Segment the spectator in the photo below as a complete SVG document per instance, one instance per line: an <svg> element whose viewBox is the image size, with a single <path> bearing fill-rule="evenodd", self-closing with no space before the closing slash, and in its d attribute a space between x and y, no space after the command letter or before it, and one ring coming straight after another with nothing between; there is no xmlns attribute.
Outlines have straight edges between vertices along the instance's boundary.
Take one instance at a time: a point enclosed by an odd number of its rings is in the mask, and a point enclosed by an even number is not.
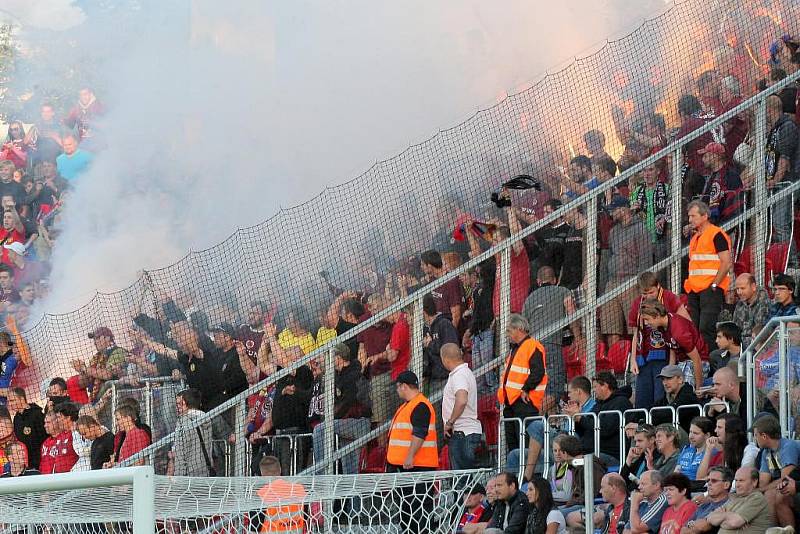
<svg viewBox="0 0 800 534"><path fill-rule="evenodd" d="M178 347L178 361L185 371L187 387L200 391L202 399L201 410L208 411L221 404L225 399L224 390L225 386L220 375L221 366L215 351L201 348L199 333L191 327L188 322L184 320L172 324L171 331ZM271 335L274 339L274 329Z"/></svg>
<svg viewBox="0 0 800 534"><path fill-rule="evenodd" d="M555 506L549 483L544 479L540 477L535 477L532 481L528 483L526 494L528 500L530 511L528 516L525 530L525 534L537 534L541 533L554 534L566 534L566 522L562 512L558 510Z"/></svg>
<svg viewBox="0 0 800 534"><path fill-rule="evenodd" d="M584 276L584 230L586 226L586 219L577 208L565 213L564 218L567 225L567 229L564 247L564 261L558 279L560 285L574 291L578 289L583 282Z"/></svg>
<svg viewBox="0 0 800 534"><path fill-rule="evenodd" d="M666 227L669 222L667 218L671 204L670 199L670 189L668 184L659 180L660 170L660 160L643 169L641 173L643 181L633 189L630 195L630 206L633 213L641 216L648 231L652 246L652 254L651 263L655 264L668 256L669 244L666 235Z"/></svg>
<svg viewBox="0 0 800 534"><path fill-rule="evenodd" d="M565 190L564 195L568 200L572 200L596 187L600 184L592 175L592 162L590 158L584 155L578 155L571 159L569 165L569 175L561 175L561 186Z"/></svg>
<svg viewBox="0 0 800 534"><path fill-rule="evenodd" d="M94 417L87 415L81 415L76 422L76 427L83 439L91 442L90 455L90 466L91 470L97 470L102 469L104 464L111 461L111 457L114 451L114 434L105 427L100 424Z"/></svg>
<svg viewBox="0 0 800 534"><path fill-rule="evenodd" d="M662 488L663 475L659 471L651 470L643 473L639 480L638 491L634 491L631 496L630 520L625 528L624 534L650 534L658 532L664 514L668 505L665 493Z"/></svg>
<svg viewBox="0 0 800 534"><path fill-rule="evenodd" d="M118 429L115 439L115 451L110 461L103 465L103 468L111 468L140 452L151 444L151 439L149 434L144 429L137 427L138 413L130 406L122 405L117 407L114 413L116 426ZM145 458L136 461L134 465L143 465Z"/></svg>
<svg viewBox="0 0 800 534"><path fill-rule="evenodd" d="M199 391L194 389L185 389L176 395L176 411L178 415L178 420L174 434L175 438L169 456L169 464L166 471L169 476L192 476L196 477L215 476L216 472L212 460L212 424L208 421L199 424L199 419L205 414L201 409L202 396Z"/></svg>
<svg viewBox="0 0 800 534"><path fill-rule="evenodd" d="M5 445L5 455L9 461L8 470L0 475L0 478L11 478L21 476L25 476L40 475L39 470L34 467L29 467L27 451L23 444L15 441Z"/></svg>
<svg viewBox="0 0 800 534"><path fill-rule="evenodd" d="M766 145L766 185L769 190L776 192L784 187L786 182L796 181L800 162L800 136L797 125L791 117L783 111L783 105L779 96L773 95L767 98L767 122L770 128ZM792 224L792 211L791 198L787 197L773 206L772 215L774 234L773 238L775 242L788 242L791 236Z"/></svg>
<svg viewBox="0 0 800 534"><path fill-rule="evenodd" d="M429 378L430 391L437 392L443 388L449 374L442 362L441 349L445 344L452 343L458 345L460 341L457 330L449 319L437 309L434 297L427 295L423 298L423 317L426 325L425 334L423 340L424 376Z"/></svg>
<svg viewBox="0 0 800 534"><path fill-rule="evenodd" d="M14 434L17 438L26 448L27 452L28 464L31 468L38 469L40 464L42 445L47 436L44 426L44 416L40 407L34 403L28 403L25 389L14 387L9 389L8 407L13 419Z"/></svg>
<svg viewBox="0 0 800 534"><path fill-rule="evenodd" d="M29 261L26 257L27 252L24 244L20 242L13 242L8 244L3 245L3 250L7 254L9 261L7 265L12 268L16 288L22 289L34 280L38 280L46 277L46 266L39 262ZM20 302L17 304L22 304L22 297L20 293ZM30 306L32 302L24 304ZM32 237L37 238L36 233Z"/></svg>
<svg viewBox="0 0 800 534"><path fill-rule="evenodd" d="M512 314L508 321L507 335L511 345L511 350L502 369L500 386L497 392L497 400L503 407L503 417L523 419L539 415L548 381L546 370L545 352L540 342L529 336L530 328L528 321L522 315ZM520 447L518 429L506 424L506 438L509 450Z"/></svg>
<svg viewBox="0 0 800 534"><path fill-rule="evenodd" d="M0 406L0 454L4 451L5 447L8 443L17 441L14 432L14 428L11 415L7 408L4 406ZM9 459L0 455L0 473L6 468Z"/></svg>
<svg viewBox="0 0 800 534"><path fill-rule="evenodd" d="M681 431L670 423L667 423L656 426L656 449L660 455L659 457L652 456L645 451L648 470L655 469L659 471L665 476L672 474L675 470L681 449L680 436Z"/></svg>
<svg viewBox="0 0 800 534"><path fill-rule="evenodd" d="M709 436L706 441L705 453L697 472L696 479L700 480L706 478L711 469L716 466L724 466L734 470L742 466L746 446L748 445L748 439L744 423L737 415L725 414L717 419L715 426L715 436Z"/></svg>
<svg viewBox="0 0 800 534"><path fill-rule="evenodd" d="M19 294L15 287L13 268L7 263L0 263L0 311L8 312L13 304L19 302Z"/></svg>
<svg viewBox="0 0 800 534"><path fill-rule="evenodd" d="M555 271L549 266L541 266L537 275L537 287L526 299L522 314L530 325L541 325L546 328L558 322L566 316L574 314L576 310L575 303L570 290L564 287L556 285ZM546 359L546 373L548 377L548 389L547 394L553 399L561 399L566 385L566 371L562 354L563 333L560 329L542 340L545 355L553 356ZM569 326L577 342L580 343L581 334L580 321L576 321Z"/></svg>
<svg viewBox="0 0 800 534"><path fill-rule="evenodd" d="M665 510L660 527L659 534L679 534L697 510L697 505L690 499L691 495L691 481L687 476L681 473L672 473L664 478L663 483L664 490L669 507Z"/></svg>
<svg viewBox="0 0 800 534"><path fill-rule="evenodd" d="M261 389L255 396L247 416L245 436L251 446L252 453L251 458L251 476L256 476L260 475L259 463L262 458L273 454L273 447L267 436L273 433L272 417L273 401L275 390L275 385L271 385Z"/></svg>
<svg viewBox="0 0 800 534"><path fill-rule="evenodd" d="M248 384L254 384L267 376L260 372L257 366L258 362L258 356L262 343L264 335L264 324L270 322L273 314L265 302L261 301L253 301L248 309L247 316L247 323L241 324L238 329L234 337L241 342L246 356L250 363L248 364L246 360L241 360L240 364L248 379Z"/></svg>
<svg viewBox="0 0 800 534"><path fill-rule="evenodd" d="M55 118L55 111L53 105L49 103L43 103L40 108L40 117L28 131L23 142L28 145L32 152L30 160L33 165L43 161L51 162L55 163L57 157L62 151L62 144L59 125Z"/></svg>
<svg viewBox="0 0 800 534"><path fill-rule="evenodd" d="M549 266L556 272L560 273L564 263L564 248L569 227L562 217L558 217L549 224L531 234L523 240L530 260L530 273L537 273L541 267ZM546 217L561 208L562 204L558 199L551 199L545 203L542 214ZM536 222L534 217L531 222Z"/></svg>
<svg viewBox="0 0 800 534"><path fill-rule="evenodd" d="M628 199L616 195L608 207L616 224L611 230L610 239L610 250L611 254L608 266L609 280L605 287L606 293L623 284L629 279L648 269L652 264L652 242L644 237L648 235L645 225L640 219L633 218ZM626 316L637 294L637 288L634 287L626 290L620 295L603 306L601 310L601 333L606 336L607 346L612 346L630 333L626 327Z"/></svg>
<svg viewBox="0 0 800 534"><path fill-rule="evenodd" d="M633 341L631 351L631 370L636 376L636 384L635 407L649 409L658 400L664 396L664 390L659 374L668 363L669 356L662 332L658 329L651 329L643 320L641 314L641 304L650 299L654 299L663 304L667 312L690 319L689 313L678 296L662 287L657 276L653 272L645 271L638 276L638 288L641 296L634 300L628 315L628 327L633 329Z"/></svg>
<svg viewBox="0 0 800 534"><path fill-rule="evenodd" d="M762 449L758 488L760 492L764 493L772 509L775 509L776 502L783 500L783 496L776 490L783 479L791 474L795 467L800 466L800 450L796 441L782 437L781 427L778 419L770 415L766 415L754 421L752 429L756 443ZM794 517L788 517L789 514L779 514L778 519L781 524L794 526Z"/></svg>
<svg viewBox="0 0 800 534"><path fill-rule="evenodd" d="M435 413L431 404L428 400L419 390L419 380L412 371L403 371L395 381L398 395L404 401L394 416L389 432L389 446L387 452L387 468L392 472L415 471L426 471L438 468L438 457L434 427L435 423Z"/></svg>
<svg viewBox="0 0 800 534"><path fill-rule="evenodd" d="M45 409L45 413L52 410L57 405L62 402L67 402L71 400L68 394L68 390L67 385L64 379L60 377L57 377L50 380L46 394L47 398L47 401Z"/></svg>
<svg viewBox="0 0 800 534"><path fill-rule="evenodd" d="M623 534L625 524L630 520L630 504L625 483L621 476L616 473L607 473L602 479L600 490L601 496L608 505L595 507L592 519L595 528L610 534ZM567 524L572 527L583 529L585 521L584 510L571 512L567 517Z"/></svg>
<svg viewBox="0 0 800 534"><path fill-rule="evenodd" d="M665 345L669 350L669 359L670 365L680 364L687 382L701 388L704 380L704 372L702 360L708 360L708 350L703 338L695 327L693 322L681 316L668 313L664 305L655 300L648 300L641 305L640 314L644 322L652 329L660 329L663 334ZM682 363L688 360L686 364Z"/></svg>
<svg viewBox="0 0 800 534"><path fill-rule="evenodd" d="M266 505L264 512L264 519L261 528L261 532L305 532L306 526L302 502L307 494L303 485L285 480L280 477L286 466L282 467L280 461L275 456L266 456L261 459L259 466L259 472L262 477L270 477L270 481L256 492ZM282 504L288 502L292 504Z"/></svg>
<svg viewBox="0 0 800 534"><path fill-rule="evenodd" d="M774 524L773 510L768 505L767 499L758 489L759 474L757 469L750 467L743 467L736 471L735 478L736 492L731 494L727 503L710 513L706 519L711 526L720 527L718 533L723 534L730 534L739 533L754 534L764 532Z"/></svg>
<svg viewBox="0 0 800 534"><path fill-rule="evenodd" d="M591 160L600 159L613 159L606 151L605 144L606 146L606 141L605 136L602 131L594 129L586 132L583 136L584 145Z"/></svg>
<svg viewBox="0 0 800 534"><path fill-rule="evenodd" d="M392 329L391 336L387 351L387 358L392 365L391 372L392 383L390 387L395 390L395 382L400 374L408 369L408 365L410 361L411 347L411 332L407 317L404 312L396 312L386 318L392 325ZM389 414L397 409L398 403L396 391L391 394L376 398L383 398L386 402L386 407L387 419Z"/></svg>
<svg viewBox="0 0 800 534"><path fill-rule="evenodd" d="M485 531L486 534L525 534L530 508L526 494L520 491L518 481L512 473L502 472L496 478L495 486L496 500L492 517Z"/></svg>
<svg viewBox="0 0 800 534"><path fill-rule="evenodd" d="M24 141L26 136L23 124L19 121L10 121L8 125L7 135L6 139L1 148L0 153L0 160L7 160L11 162L18 168L25 168L27 164L28 154L27 155L28 148Z"/></svg>
<svg viewBox="0 0 800 534"><path fill-rule="evenodd" d="M10 387L19 363L18 359L13 350L14 343L11 337L8 333L4 331L0 333L0 405L6 405Z"/></svg>
<svg viewBox="0 0 800 534"><path fill-rule="evenodd" d="M12 196L17 204L22 204L25 197L24 187L21 184L13 180L13 174L16 169L13 162L6 160L0 160L0 197L8 195ZM24 232L21 227L14 225L7 225L4 219L3 224L6 231L10 230L13 226L19 233ZM25 240L21 237L15 241L23 241ZM3 240L7 235L2 235ZM11 242L10 239L5 242Z"/></svg>
<svg viewBox="0 0 800 534"><path fill-rule="evenodd" d="M333 326L336 335L343 335L358 324L360 320L365 314L365 309L358 295L352 292L344 292L335 300L329 308L327 314L327 323ZM358 342L356 338L352 337L345 342L354 358L358 355ZM321 340L318 333L317 340L317 344L321 345L329 340Z"/></svg>
<svg viewBox="0 0 800 534"><path fill-rule="evenodd" d="M67 432L71 433L71 439L72 447L77 455L77 460L71 469L72 472L88 471L91 470L90 456L91 454L91 442L85 439L78 431L76 427L76 423L79 415L79 409L73 402L66 402L58 405L53 409L59 418L59 426L63 432Z"/></svg>
<svg viewBox="0 0 800 534"><path fill-rule="evenodd" d="M686 406L695 405L700 403L691 384L686 382L683 370L678 365L669 365L664 367L658 377L666 394L654 403L654 407L671 407L677 411L680 406ZM670 410L655 410L651 416L654 424L658 425L671 420L672 416ZM690 410L682 410L678 416L680 426L688 433L693 416Z"/></svg>
<svg viewBox="0 0 800 534"><path fill-rule="evenodd" d="M477 415L477 385L475 377L468 365L463 359L461 349L455 344L449 343L442 346L441 353L444 366L449 372L448 380L443 390L442 407L441 411L444 422L444 434L448 440L448 450L451 470L475 469L475 452L482 440L482 427Z"/></svg>
<svg viewBox="0 0 800 534"><path fill-rule="evenodd" d="M717 324L717 331L716 342L718 349L710 353L709 358L710 368L709 372L712 376L718 369L728 366L738 371L739 360L741 353L741 330L734 322L721 322Z"/></svg>
<svg viewBox="0 0 800 534"><path fill-rule="evenodd" d="M478 265L478 283L473 292L473 307L468 331L465 337L464 347L471 345L472 368L476 370L492 361L495 357L494 344L494 315L492 309L492 299L495 281L495 263L494 258L490 258ZM479 394L484 395L494 394L498 387L498 380L496 370L489 370L483 375L476 377Z"/></svg>
<svg viewBox="0 0 800 534"><path fill-rule="evenodd" d="M276 382L271 416L273 429L276 436L274 450L284 470L283 476L295 475L294 467L300 470L305 469L311 445L308 439L295 437L299 434L307 434L311 421L322 417L323 408L311 403L315 395L312 388L316 383L320 388L322 369L318 360L312 360L308 366L302 366ZM266 326L266 336L272 336L271 324ZM292 454L296 460L292 462ZM291 446L294 439L294 447Z"/></svg>
<svg viewBox="0 0 800 534"><path fill-rule="evenodd" d="M621 420L619 416L613 413L600 415L605 411L624 411L632 408L629 398L630 394L630 387L618 388L617 380L612 372L605 371L597 373L593 380L594 395L596 400L592 412L598 414L598 423L600 430L600 451L594 451L594 440L588 441L586 435L594 436L594 418L577 416L577 408L575 404L569 404L564 409L565 413L573 416L577 435L592 444L590 449L584 449L584 454L594 453L607 466L620 465L620 450L619 437Z"/></svg>
<svg viewBox="0 0 800 534"><path fill-rule="evenodd" d="M464 302L463 288L458 278L453 278L433 290L431 294L433 297L436 310L450 320L457 329L461 320ZM429 250L421 254L421 265L423 272L428 276L430 283L446 274L441 255L436 250Z"/></svg>
<svg viewBox="0 0 800 534"><path fill-rule="evenodd" d="M738 415L744 420L747 416L747 403L742 395L742 390L738 374L729 367L724 367L714 372L712 391L713 397L706 408L709 415L713 417L726 411L725 403L727 403L729 413Z"/></svg>
<svg viewBox="0 0 800 534"><path fill-rule="evenodd" d="M693 95L686 95L680 97L678 104L678 114L681 122L679 131L676 135L676 139L680 139L705 125L706 121L700 101ZM687 144L684 148L685 161L691 173L686 176L687 185L704 173L704 167L702 161L702 156L698 151L714 140L711 132L706 132ZM690 199L694 194L687 194Z"/></svg>
<svg viewBox="0 0 800 534"><path fill-rule="evenodd" d="M104 386L106 381L120 378L123 374L128 351L116 345L112 331L107 327L100 326L88 334L89 339L93 340L97 352L89 361L88 365L79 359L72 360L72 366L79 374L79 382L82 388L88 389L90 400L94 403L101 397L105 390Z"/></svg>
<svg viewBox="0 0 800 534"><path fill-rule="evenodd" d="M775 294L775 300L770 309L770 318L791 316L798 315L798 308L794 301L795 281L793 277L785 274L776 274L773 280L773 286Z"/></svg>
<svg viewBox="0 0 800 534"><path fill-rule="evenodd" d="M248 384L247 379L241 366L240 357L236 347L235 332L232 325L228 323L222 323L211 329L215 346L219 352L219 357L218 362L220 366L218 371L222 385L222 397L226 400L230 399L247 389Z"/></svg>
<svg viewBox="0 0 800 534"><path fill-rule="evenodd" d="M700 416L692 419L688 436L689 443L685 446L679 455L675 472L684 474L691 480L698 480L697 473L699 467L706 453L707 445L707 441L711 436L714 431L715 425L714 421L706 417ZM715 459L711 460L711 467L718 465L721 461L721 457L716 454Z"/></svg>
<svg viewBox="0 0 800 534"><path fill-rule="evenodd" d="M714 223L724 222L736 215L739 210L739 206L734 195L743 188L739 173L733 165L729 164L726 158L726 149L724 145L713 141L697 152L702 155L703 163L709 174L704 173L705 183L701 196L702 201L708 205L710 212L710 220Z"/></svg>
<svg viewBox="0 0 800 534"><path fill-rule="evenodd" d="M716 530L707 520L708 515L727 503L730 497L730 492L734 478L733 471L726 467L718 466L711 468L707 481L707 496L704 498L697 498L696 500L702 502L698 507L696 511L690 518L685 527L681 530L681 534L698 534L708 532L712 532Z"/></svg>
<svg viewBox="0 0 800 534"><path fill-rule="evenodd" d="M389 418L389 411L385 396L392 395L391 368L393 363L389 360L392 323L387 320L383 320L357 335L358 345L358 360L365 374L369 378L370 396L373 401L372 408L372 422L381 423ZM368 311L358 320L361 322L383 311L387 306L384 296L376 293L369 296L367 300Z"/></svg>
<svg viewBox="0 0 800 534"><path fill-rule="evenodd" d="M56 158L56 163L59 174L69 182L74 182L84 173L89 169L93 160L93 155L85 150L78 148L78 140L71 134L67 134L62 139L63 153Z"/></svg>
<svg viewBox="0 0 800 534"><path fill-rule="evenodd" d="M92 90L88 88L83 88L79 90L78 100L75 105L70 110L67 116L64 120L64 125L71 130L76 132L81 142L91 146L95 150L102 148L102 141L98 139L97 124L98 120L105 114L105 109L97 100Z"/></svg>
<svg viewBox="0 0 800 534"><path fill-rule="evenodd" d="M549 472L548 477L551 495L556 505L560 507L566 506L573 500L573 496L576 492L578 483L575 476L575 467L572 462L575 458L583 455L580 441L574 436L566 434L559 434L554 438L552 447L553 457L553 465Z"/></svg>
<svg viewBox="0 0 800 534"><path fill-rule="evenodd" d="M709 207L701 201L692 201L688 207L689 226L693 229L694 233L689 246L689 275L684 284L684 288L688 294L688 304L691 317L704 339L707 347L712 346L715 336L715 326L722 308L725 293L729 287L729 272L731 265L731 241L727 234L709 221Z"/></svg>
<svg viewBox="0 0 800 534"><path fill-rule="evenodd" d="M655 440L655 427L647 423L642 423L638 424L633 422L626 425L626 437L632 436L632 443L629 449L625 460L619 472L625 481L629 491L633 491L638 487L638 483L643 473L647 471L647 456L651 456L655 462L661 457L656 447Z"/></svg>
<svg viewBox="0 0 800 534"><path fill-rule="evenodd" d="M486 488L480 484L476 484L472 489L469 494L464 496L465 502L465 511L456 529L456 534L472 534L483 531L490 521L493 514L493 507L495 500L495 486L496 480L493 476L487 483Z"/></svg>
<svg viewBox="0 0 800 534"><path fill-rule="evenodd" d="M65 473L70 471L77 461L78 457L72 446L72 432L63 431L60 427L59 418L55 412L49 411L44 418L44 427L49 437L42 443L40 466L39 470L44 474L51 473Z"/></svg>

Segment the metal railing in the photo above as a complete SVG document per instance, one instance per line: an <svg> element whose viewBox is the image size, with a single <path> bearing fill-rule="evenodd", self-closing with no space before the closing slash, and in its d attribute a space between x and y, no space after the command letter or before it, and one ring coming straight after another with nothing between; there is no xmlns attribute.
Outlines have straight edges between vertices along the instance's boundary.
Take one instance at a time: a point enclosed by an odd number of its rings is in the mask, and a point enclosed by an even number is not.
<svg viewBox="0 0 800 534"><path fill-rule="evenodd" d="M493 256L499 255L500 304L498 346L507 347L506 327L510 313L510 267L512 246L573 210L584 208L587 222L585 242L591 253L586 254L586 301L577 311L554 324L543 327L532 334L540 339L557 332L577 320L583 321L586 343L587 358L586 375L593 376L595 369L595 357L598 341L596 328L598 309L636 284L636 276L597 297L596 257L594 253L597 241L598 198L662 158L672 157L673 174L672 182L671 239L670 255L652 266L653 272L669 268L672 289L679 289L681 281L681 261L688 249L681 246L681 231L683 217L681 203L683 149L689 143L748 110L755 110L754 137L756 141L755 158L764 162L767 130L766 115L766 98L800 79L798 71L638 163L619 175L577 198L507 239L383 310L278 372L210 411L196 422L196 426L219 415L232 407L242 405L248 396L279 380L317 357L325 357L324 420L333 420L334 390L334 363L333 344L351 339L391 315L413 305L413 341L410 368L418 373L422 368L422 298L434 289L472 269ZM754 274L759 285L763 285L765 259L767 228L767 214L770 207L800 191L800 181L767 196L764 166L758 164L753 193L758 201L750 212L740 214L721 226L729 230L753 218L755 239L751 246ZM324 468L330 474L336 461L364 445L388 429L388 421L371 432L334 452L333 425L326 425L324 436L324 465L315 466L314 471ZM174 439L167 436L126 461L130 464L149 455L149 451L168 445ZM501 354L491 362L474 371L478 377L499 366L503 359ZM430 399L433 403L441 397L440 393ZM237 449L245 450L243 442Z"/></svg>

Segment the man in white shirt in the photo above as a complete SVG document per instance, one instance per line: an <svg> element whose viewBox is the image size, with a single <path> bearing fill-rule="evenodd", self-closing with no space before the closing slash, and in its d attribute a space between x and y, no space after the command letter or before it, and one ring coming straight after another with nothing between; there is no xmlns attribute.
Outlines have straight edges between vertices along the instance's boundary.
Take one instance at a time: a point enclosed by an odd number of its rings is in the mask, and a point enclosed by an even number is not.
<svg viewBox="0 0 800 534"><path fill-rule="evenodd" d="M461 350L455 343L447 343L441 347L440 352L443 365L449 372L447 382L443 390L442 407L442 415L444 422L444 432L448 442L450 469L454 470L475 469L475 451L481 441L482 435L482 429L481 424L477 417L477 388L475 376L464 359Z"/></svg>

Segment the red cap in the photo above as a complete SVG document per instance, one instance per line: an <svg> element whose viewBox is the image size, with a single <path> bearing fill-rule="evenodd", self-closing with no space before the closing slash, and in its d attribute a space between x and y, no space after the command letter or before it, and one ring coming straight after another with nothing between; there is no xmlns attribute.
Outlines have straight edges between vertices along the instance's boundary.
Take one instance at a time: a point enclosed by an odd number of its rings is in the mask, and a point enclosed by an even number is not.
<svg viewBox="0 0 800 534"><path fill-rule="evenodd" d="M712 153L719 155L724 156L726 152L724 145L716 142L711 142L706 145L705 148L698 150L698 154Z"/></svg>

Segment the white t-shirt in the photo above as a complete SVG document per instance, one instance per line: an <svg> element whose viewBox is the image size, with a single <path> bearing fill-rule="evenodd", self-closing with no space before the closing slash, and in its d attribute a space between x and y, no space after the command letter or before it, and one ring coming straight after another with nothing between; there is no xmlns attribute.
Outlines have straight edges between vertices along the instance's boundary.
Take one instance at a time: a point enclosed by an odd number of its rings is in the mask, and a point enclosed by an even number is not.
<svg viewBox="0 0 800 534"><path fill-rule="evenodd" d="M567 534L565 518L560 510L554 509L549 512L546 521L546 525L549 525L553 523L558 523L559 525L557 530L557 534Z"/></svg>
<svg viewBox="0 0 800 534"><path fill-rule="evenodd" d="M477 417L477 387L475 377L467 363L463 363L450 372L448 379L443 391L442 404L442 415L445 423L450 419L455 403L456 392L460 390L466 390L468 394L467 403L460 417L454 421L453 431L462 432L466 435L482 433L482 426Z"/></svg>

